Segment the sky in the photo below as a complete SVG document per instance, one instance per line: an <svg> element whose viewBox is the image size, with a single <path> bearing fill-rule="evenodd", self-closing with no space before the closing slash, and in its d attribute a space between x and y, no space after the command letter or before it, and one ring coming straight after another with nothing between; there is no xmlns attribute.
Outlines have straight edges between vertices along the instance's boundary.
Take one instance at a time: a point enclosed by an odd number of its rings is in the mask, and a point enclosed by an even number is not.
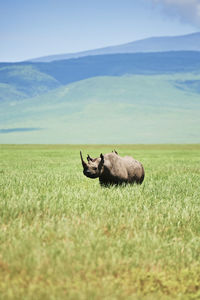
<svg viewBox="0 0 200 300"><path fill-rule="evenodd" d="M71 53L99 48L113 45L117 45L137 40L154 36L170 36L187 34L200 31L200 0L0 0L0 62L9 62L20 61L43 56L56 54Z"/></svg>

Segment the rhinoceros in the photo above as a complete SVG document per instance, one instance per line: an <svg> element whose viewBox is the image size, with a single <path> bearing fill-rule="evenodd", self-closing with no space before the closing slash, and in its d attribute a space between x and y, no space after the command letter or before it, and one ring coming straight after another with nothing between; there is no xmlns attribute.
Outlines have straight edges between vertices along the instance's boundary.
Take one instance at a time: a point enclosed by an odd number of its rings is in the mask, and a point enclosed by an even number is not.
<svg viewBox="0 0 200 300"><path fill-rule="evenodd" d="M83 159L81 150L80 155L82 163L83 169L83 174L88 177L93 179L98 178L101 185L110 185L127 184L131 184L135 183L140 184L144 181L144 175L145 175L143 166L140 162L129 156L122 157L118 155L117 150L110 153L104 154L100 154L100 157L96 158L91 158L88 154L87 159L87 164Z"/></svg>

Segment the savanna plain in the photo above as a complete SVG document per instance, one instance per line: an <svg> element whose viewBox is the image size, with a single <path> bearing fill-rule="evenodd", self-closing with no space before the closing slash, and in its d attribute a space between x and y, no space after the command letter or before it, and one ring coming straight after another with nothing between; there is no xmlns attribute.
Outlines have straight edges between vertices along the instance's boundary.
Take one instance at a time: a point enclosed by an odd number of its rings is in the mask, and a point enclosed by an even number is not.
<svg viewBox="0 0 200 300"><path fill-rule="evenodd" d="M200 145L75 145L0 145L0 299L196 299L200 299ZM142 162L146 173L145 180L141 186L136 185L104 188L100 186L97 180L89 179L83 176L79 153L80 149L85 157L88 153L93 157L97 157L101 153L108 153L115 149L122 155L130 155Z"/></svg>

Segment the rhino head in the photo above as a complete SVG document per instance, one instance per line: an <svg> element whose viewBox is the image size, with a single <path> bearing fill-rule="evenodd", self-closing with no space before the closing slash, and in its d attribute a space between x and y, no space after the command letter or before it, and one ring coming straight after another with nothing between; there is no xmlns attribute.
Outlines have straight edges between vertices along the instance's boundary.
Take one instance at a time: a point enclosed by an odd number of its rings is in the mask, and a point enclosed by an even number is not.
<svg viewBox="0 0 200 300"><path fill-rule="evenodd" d="M91 178L98 178L101 174L103 170L104 158L103 154L101 154L99 158L91 158L88 154L87 159L87 164L83 159L82 154L80 150L80 155L83 168L83 174L88 177Z"/></svg>

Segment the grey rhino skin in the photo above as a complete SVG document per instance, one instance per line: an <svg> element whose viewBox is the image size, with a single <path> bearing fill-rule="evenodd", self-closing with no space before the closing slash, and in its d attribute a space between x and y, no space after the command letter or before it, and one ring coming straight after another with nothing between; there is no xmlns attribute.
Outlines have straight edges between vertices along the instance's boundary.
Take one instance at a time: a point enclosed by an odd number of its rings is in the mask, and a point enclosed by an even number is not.
<svg viewBox="0 0 200 300"><path fill-rule="evenodd" d="M91 158L88 154L87 159L87 164L83 159L81 151L80 150L80 154L83 168L83 174L88 177L93 179L98 177L100 184L105 186L109 185L130 184L136 183L141 184L144 179L144 175L145 175L143 166L140 162L129 156L121 157L115 150L111 153L105 154L106 155L101 154L99 158Z"/></svg>

